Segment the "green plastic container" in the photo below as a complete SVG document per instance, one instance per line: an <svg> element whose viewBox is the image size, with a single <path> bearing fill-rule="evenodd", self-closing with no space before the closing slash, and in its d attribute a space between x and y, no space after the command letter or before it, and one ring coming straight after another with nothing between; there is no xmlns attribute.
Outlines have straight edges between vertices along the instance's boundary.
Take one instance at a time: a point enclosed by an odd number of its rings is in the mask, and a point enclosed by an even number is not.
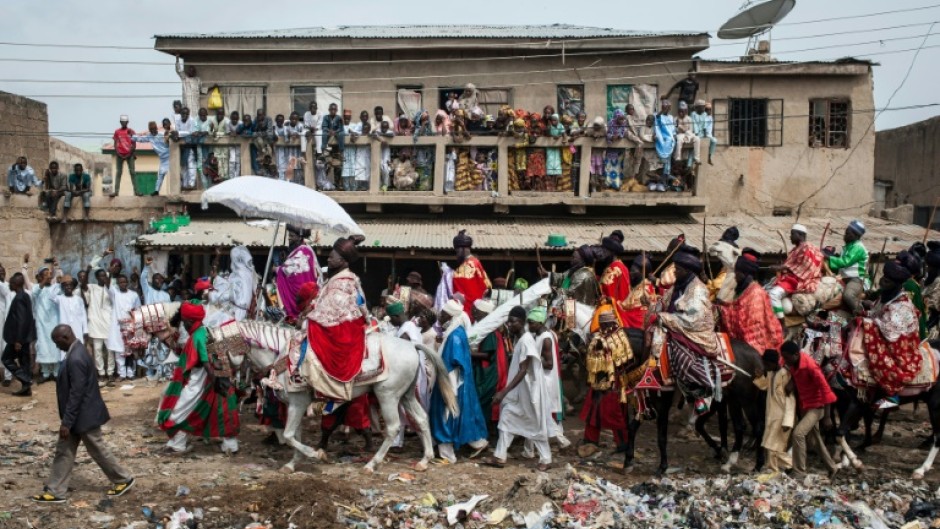
<svg viewBox="0 0 940 529"><path fill-rule="evenodd" d="M545 244L546 246L553 247L563 247L568 246L567 240L565 235L557 234L549 234L548 239Z"/></svg>

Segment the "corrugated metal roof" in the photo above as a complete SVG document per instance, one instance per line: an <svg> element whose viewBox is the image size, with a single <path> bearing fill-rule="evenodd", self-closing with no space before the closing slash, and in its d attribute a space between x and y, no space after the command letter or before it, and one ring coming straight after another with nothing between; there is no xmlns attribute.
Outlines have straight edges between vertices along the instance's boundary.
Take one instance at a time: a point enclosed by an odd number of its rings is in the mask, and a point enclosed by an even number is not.
<svg viewBox="0 0 940 529"><path fill-rule="evenodd" d="M680 31L645 31L591 27L563 24L546 25L351 25L271 30L213 33L195 33L158 35L154 38L193 39L330 39L338 38L359 39L411 39L415 38L440 39L482 39L486 38L523 40L528 39L572 39L612 37L704 36L706 32Z"/></svg>
<svg viewBox="0 0 940 529"><path fill-rule="evenodd" d="M363 218L356 220L367 235L362 247L387 250L394 249L451 250L453 236L462 228L474 239L474 249L487 250L532 251L537 246L544 251L553 250L545 245L549 234L560 234L566 237L569 246L555 250L568 251L579 245L597 242L601 236L619 228L625 235L624 249L630 253L645 251L657 253L665 251L669 241L679 233L685 233L689 244L702 246L702 222L694 218L629 222L623 220L574 218L560 219L514 218L449 220ZM257 247L268 247L273 235L271 226L250 225L239 221L195 221L177 233L142 235L135 241L138 246L173 247L210 247L240 244ZM793 220L787 217L755 217L743 216L708 218L704 238L710 243L716 241L728 227L737 226L740 232L739 247L751 247L767 255L783 254L784 244L777 232L787 239ZM923 238L924 228L875 218L862 218L867 227L866 243L871 253L880 253L882 245L887 237L886 252L893 253L900 251ZM817 245L827 222L831 225L826 244L840 245L842 233L852 217L804 218L799 221L809 229L809 240ZM940 239L940 232L931 232L931 239Z"/></svg>

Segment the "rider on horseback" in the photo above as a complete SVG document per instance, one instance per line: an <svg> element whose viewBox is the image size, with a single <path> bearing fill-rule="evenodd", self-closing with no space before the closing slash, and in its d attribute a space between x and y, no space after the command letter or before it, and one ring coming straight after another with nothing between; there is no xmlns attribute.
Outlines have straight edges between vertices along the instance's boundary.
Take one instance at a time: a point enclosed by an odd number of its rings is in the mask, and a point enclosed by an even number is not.
<svg viewBox="0 0 940 529"><path fill-rule="evenodd" d="M844 288L842 296L843 304L853 313L858 312L864 291L868 288L869 284L867 269L869 258L868 252L860 240L866 230L864 224L857 220L853 220L849 224L844 233L845 246L841 255L835 253L834 249L828 246L822 251L826 258L826 263L832 272L840 275L844 282Z"/></svg>
<svg viewBox="0 0 940 529"><path fill-rule="evenodd" d="M729 303L720 303L720 310L722 326L732 339L739 339L747 343L760 352L770 349L778 349L783 342L782 329L771 308L771 304L767 293L755 279L759 272L758 257L755 251L746 247L735 265L735 280L734 299Z"/></svg>
<svg viewBox="0 0 940 529"><path fill-rule="evenodd" d="M784 298L797 293L815 293L821 278L822 254L817 247L806 241L807 235L807 228L800 224L793 224L790 233L790 241L794 245L783 265L772 268L779 273L773 285L768 291L774 313L778 318L783 319L785 315L783 303Z"/></svg>
<svg viewBox="0 0 940 529"><path fill-rule="evenodd" d="M656 315L655 323L667 332L666 338L668 361L677 385L689 402L693 402L697 413L702 414L708 412L719 371L710 360L716 358L719 353L719 345L715 332L714 317L707 287L698 277L703 269L699 250L685 245L674 256L676 283L664 295L653 311Z"/></svg>

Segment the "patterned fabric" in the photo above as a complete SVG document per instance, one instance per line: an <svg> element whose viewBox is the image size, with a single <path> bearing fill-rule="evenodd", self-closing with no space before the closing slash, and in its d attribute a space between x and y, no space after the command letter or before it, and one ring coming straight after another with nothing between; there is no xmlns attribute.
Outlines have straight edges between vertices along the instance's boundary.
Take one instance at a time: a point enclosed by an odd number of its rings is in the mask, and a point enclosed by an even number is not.
<svg viewBox="0 0 940 529"><path fill-rule="evenodd" d="M624 325L624 319L626 315L626 308L624 303L631 291L629 270L623 262L616 258L605 270L601 277L600 284L601 294L609 298L615 307L620 324Z"/></svg>
<svg viewBox="0 0 940 529"><path fill-rule="evenodd" d="M464 309L467 315L472 318L472 308L475 301L482 298L486 291L492 287L485 270L482 264L476 257L471 255L466 258L455 271L453 277L453 289L454 293L461 293L464 297Z"/></svg>
<svg viewBox="0 0 940 529"><path fill-rule="evenodd" d="M749 344L761 354L768 349L777 349L783 344L783 335L781 325L773 312L767 292L756 282L752 282L739 297L732 301L730 305L723 305L719 307L723 327L732 339L739 339Z"/></svg>
<svg viewBox="0 0 940 529"><path fill-rule="evenodd" d="M328 327L359 319L363 316L359 306L360 293L361 289L358 278L354 273L347 269L330 278L323 286L315 301L315 306L309 314L308 319L324 326Z"/></svg>
<svg viewBox="0 0 940 529"><path fill-rule="evenodd" d="M604 172L606 180L606 185L609 189L616 190L620 190L623 181L624 159L625 151L621 149L607 149L604 161Z"/></svg>
<svg viewBox="0 0 940 529"><path fill-rule="evenodd" d="M787 293L801 292L814 293L821 279L821 269L823 256L819 249L810 243L803 242L790 251L784 265L784 270L780 284L793 284L793 290ZM787 281L787 276L792 276L792 280Z"/></svg>
<svg viewBox="0 0 940 529"><path fill-rule="evenodd" d="M328 375L332 378L341 382L349 382L359 373L365 352L365 319L360 308L361 293L358 277L349 270L344 270L329 279L324 285L315 301L315 306L308 316L308 337L310 345Z"/></svg>
<svg viewBox="0 0 940 529"><path fill-rule="evenodd" d="M904 292L899 296L883 305L879 302L873 310L872 317L863 319L862 323L870 371L880 387L889 395L894 395L916 376L921 367L922 357L919 351L919 344L917 311Z"/></svg>
<svg viewBox="0 0 940 529"><path fill-rule="evenodd" d="M296 296L302 286L309 282L318 282L319 276L319 266L315 254L310 246L303 244L292 251L281 267L276 270L276 283L278 296L288 318L295 319L302 309L296 305Z"/></svg>
<svg viewBox="0 0 940 529"><path fill-rule="evenodd" d="M624 309L622 315L624 328L642 329L648 310L648 306L642 305L641 300L645 294L650 304L655 303L657 299L654 286L648 281L644 279L641 283L632 289L627 297L622 304Z"/></svg>
<svg viewBox="0 0 940 529"><path fill-rule="evenodd" d="M199 377L198 381L190 380L195 370L203 370L210 361L207 349L207 331L201 324L196 324L189 332L190 336L182 352L169 384L161 400L156 421L158 427L172 437L179 431L184 431L207 438L233 438L239 433L239 418L235 388L231 383L221 385L222 379L214 380L210 377ZM186 409L191 404L181 397L185 387L191 383L202 383L202 389L196 396L197 402L191 412L184 418L178 419L174 418L174 412L177 408Z"/></svg>
<svg viewBox="0 0 940 529"><path fill-rule="evenodd" d="M526 176L530 178L540 178L546 176L546 156L545 149L537 148L535 149L529 149L527 156Z"/></svg>
<svg viewBox="0 0 940 529"><path fill-rule="evenodd" d="M922 341L927 338L927 310L925 301L922 292L922 288L918 282L913 278L906 280L902 287L907 294L917 310L918 318L919 337Z"/></svg>
<svg viewBox="0 0 940 529"><path fill-rule="evenodd" d="M687 339L682 334L670 331L667 335L667 346L668 362L671 375L679 388L686 397L691 399L710 396L714 387L714 380L715 374L710 362L699 351L699 347Z"/></svg>
<svg viewBox="0 0 940 529"><path fill-rule="evenodd" d="M714 317L707 287L698 278L694 278L681 294L674 304L673 310L666 312L674 293L675 285L665 293L654 309L663 325L667 330L682 334L702 349L702 353L713 358L719 353L719 345L714 331L715 327Z"/></svg>

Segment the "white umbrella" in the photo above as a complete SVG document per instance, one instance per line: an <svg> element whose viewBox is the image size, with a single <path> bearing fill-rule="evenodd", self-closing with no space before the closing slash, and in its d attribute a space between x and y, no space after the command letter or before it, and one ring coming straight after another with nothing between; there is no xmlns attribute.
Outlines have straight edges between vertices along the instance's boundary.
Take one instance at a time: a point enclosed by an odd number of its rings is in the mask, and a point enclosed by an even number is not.
<svg viewBox="0 0 940 529"><path fill-rule="evenodd" d="M207 208L209 203L218 203L228 207L244 218L264 218L292 224L302 228L319 229L341 235L365 235L361 229L341 206L331 198L310 188L290 182L255 176L243 176L228 180L212 187L203 193L202 198L203 209Z"/></svg>

